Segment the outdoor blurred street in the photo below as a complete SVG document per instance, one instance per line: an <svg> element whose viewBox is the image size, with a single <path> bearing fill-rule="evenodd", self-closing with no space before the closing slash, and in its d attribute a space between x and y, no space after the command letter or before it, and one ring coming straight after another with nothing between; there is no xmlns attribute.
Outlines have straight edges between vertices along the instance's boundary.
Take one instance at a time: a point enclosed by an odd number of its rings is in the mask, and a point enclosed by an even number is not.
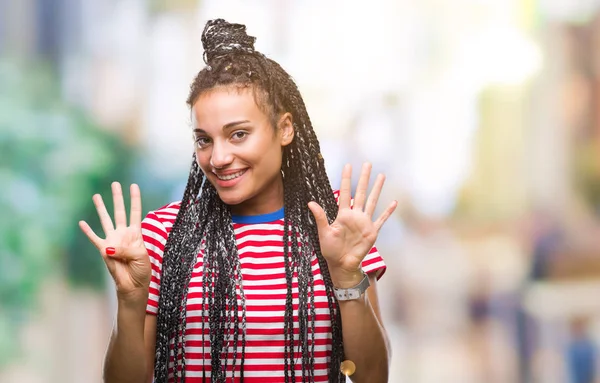
<svg viewBox="0 0 600 383"><path fill-rule="evenodd" d="M110 204L110 182L139 183L146 212L181 198L193 152L190 115L186 102L191 81L203 66L201 36L205 22L216 17L246 24L259 50L280 63L296 80L319 138L333 188L338 188L344 163L352 163L355 176L365 160L387 177L380 207L398 199L400 207L383 228L377 245L388 267L378 287L386 327L393 344L392 383L600 383L600 0L107 0L0 0L0 383L100 383L102 363L115 312L114 289L101 257L76 225L82 218L102 233L91 196L100 192Z"/></svg>

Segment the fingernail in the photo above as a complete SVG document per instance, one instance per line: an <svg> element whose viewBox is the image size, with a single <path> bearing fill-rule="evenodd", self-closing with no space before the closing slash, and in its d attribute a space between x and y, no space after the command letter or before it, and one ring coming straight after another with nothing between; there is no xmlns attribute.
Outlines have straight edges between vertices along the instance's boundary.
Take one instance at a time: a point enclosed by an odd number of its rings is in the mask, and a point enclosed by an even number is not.
<svg viewBox="0 0 600 383"><path fill-rule="evenodd" d="M109 255L113 255L117 252L116 251L114 247L107 247L105 250L106 254Z"/></svg>

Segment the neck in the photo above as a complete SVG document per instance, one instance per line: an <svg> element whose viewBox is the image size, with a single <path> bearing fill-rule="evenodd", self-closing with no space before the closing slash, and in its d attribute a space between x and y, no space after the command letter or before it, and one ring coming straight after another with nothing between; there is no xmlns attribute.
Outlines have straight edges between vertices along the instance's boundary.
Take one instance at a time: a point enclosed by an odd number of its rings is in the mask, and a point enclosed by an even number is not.
<svg viewBox="0 0 600 383"><path fill-rule="evenodd" d="M284 190L282 177L279 175L275 181L265 190L243 202L237 205L231 205L230 207L232 215L246 216L267 214L272 213L280 209L284 206Z"/></svg>

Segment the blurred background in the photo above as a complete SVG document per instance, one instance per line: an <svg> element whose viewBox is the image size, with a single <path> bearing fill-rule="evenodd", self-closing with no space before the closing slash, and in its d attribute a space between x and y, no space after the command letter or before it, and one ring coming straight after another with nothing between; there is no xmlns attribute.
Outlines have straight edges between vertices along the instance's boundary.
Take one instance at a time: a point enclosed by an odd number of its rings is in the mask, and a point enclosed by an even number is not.
<svg viewBox="0 0 600 383"><path fill-rule="evenodd" d="M388 177L382 204L396 198L401 204L382 232L377 244L389 267L380 284L381 304L393 347L392 382L429 383L585 383L600 382L598 350L600 335L600 0L191 0L0 0L0 383L101 383L101 365L114 315L114 291L99 254L78 229L77 220L85 219L101 232L90 196L98 191L110 202L110 181L141 184L145 212L180 198L193 152L189 114L185 102L191 80L203 66L200 37L206 19L220 17L247 24L259 50L281 63L296 79L319 137L333 186L337 188L343 164L369 161Z"/></svg>

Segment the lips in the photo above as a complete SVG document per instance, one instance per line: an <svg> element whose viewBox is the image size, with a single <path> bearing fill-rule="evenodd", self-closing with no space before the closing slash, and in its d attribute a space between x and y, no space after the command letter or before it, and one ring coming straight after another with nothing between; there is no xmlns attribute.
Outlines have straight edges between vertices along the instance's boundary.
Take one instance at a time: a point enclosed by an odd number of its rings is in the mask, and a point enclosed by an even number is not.
<svg viewBox="0 0 600 383"><path fill-rule="evenodd" d="M226 181L232 180L237 178L243 175L246 171L247 170L242 170L234 173L226 174L220 174L214 173L219 180Z"/></svg>

